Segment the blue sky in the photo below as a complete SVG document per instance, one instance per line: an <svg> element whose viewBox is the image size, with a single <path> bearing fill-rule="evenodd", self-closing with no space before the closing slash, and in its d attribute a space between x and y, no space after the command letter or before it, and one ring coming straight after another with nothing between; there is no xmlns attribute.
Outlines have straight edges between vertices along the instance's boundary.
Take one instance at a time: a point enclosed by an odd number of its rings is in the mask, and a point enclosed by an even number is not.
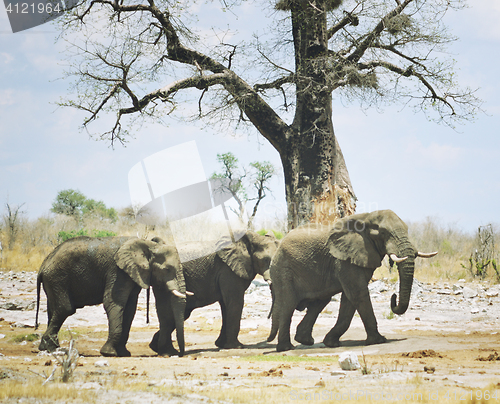
<svg viewBox="0 0 500 404"><path fill-rule="evenodd" d="M456 131L426 120L425 116L399 106L385 108L382 112L374 110L363 111L357 104L344 105L336 98L333 103L335 130L349 170L353 186L358 197L358 212L392 208L403 220L417 221L434 216L443 226L451 225L471 232L481 225L500 222L500 118L500 105L498 72L500 41L500 3L489 0L473 0L469 9L451 14L445 18L453 33L461 39L449 48L457 62L457 72L461 85L479 88L478 95L483 100L486 113L479 115L475 121L458 127ZM0 213L6 204L25 204L23 208L32 219L47 214L58 191L70 188L78 189L88 197L104 201L106 205L121 208L130 204L127 173L137 162L165 148L192 140L196 141L207 176L217 169L216 154L231 151L245 164L258 160L269 160L281 169L279 156L263 137L257 134L221 133L197 124L185 125L172 120L167 126L152 124L143 127L125 147L118 144L113 150L108 143L90 139L88 133L78 130L83 118L78 112L67 108L59 108L53 104L69 92L69 81L63 79L64 43L55 43L56 29L48 24L15 34L11 33L5 9L0 8ZM268 198L261 215L282 216L284 211L284 184L281 176L272 183L273 197ZM260 10L247 10L246 19L259 18ZM95 125L92 130L107 129L103 122Z"/></svg>

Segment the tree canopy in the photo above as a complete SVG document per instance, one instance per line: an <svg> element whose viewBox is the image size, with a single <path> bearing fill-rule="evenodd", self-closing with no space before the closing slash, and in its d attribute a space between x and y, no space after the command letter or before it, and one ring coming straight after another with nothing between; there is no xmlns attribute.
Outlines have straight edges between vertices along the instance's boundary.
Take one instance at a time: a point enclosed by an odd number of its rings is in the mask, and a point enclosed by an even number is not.
<svg viewBox="0 0 500 404"><path fill-rule="evenodd" d="M72 217L78 222L84 217L91 218L96 218L101 220L106 219L110 220L113 222L117 220L118 216L116 210L113 208L107 208L103 201L98 201L88 198L79 191L71 189L59 191L52 205L51 211L54 213L61 214Z"/></svg>
<svg viewBox="0 0 500 404"><path fill-rule="evenodd" d="M399 102L423 111L428 117L452 126L461 121L471 119L480 108L481 103L470 88L460 88L454 70L454 61L444 52L448 44L456 39L448 31L443 19L447 12L465 7L465 0L284 0L256 3L241 0L200 3L193 0L146 0L95 0L80 3L61 21L66 29L64 36L72 42L69 74L73 76L77 96L62 103L87 112L83 125L87 127L105 112L112 112L117 118L100 138L125 142L130 124L150 118L162 120L169 114L191 115L187 103L197 108L191 117L225 123L234 128L249 126L258 130L279 152L283 163L289 226L293 227L309 221L325 222L354 212L356 199L342 154L334 133L332 115L332 95L336 94L349 101L359 101L366 106L382 106L387 103ZM233 43L231 27L212 27L197 20L218 11L243 15L243 7L250 3L261 8L263 14L272 15L269 33Z"/></svg>
<svg viewBox="0 0 500 404"><path fill-rule="evenodd" d="M227 187L223 187L225 191L229 191L238 204L239 209L236 213L242 220L245 213L245 205L251 201L255 201L252 208L252 211L248 219L248 227L251 228L260 203L267 195L270 190L268 186L269 182L273 176L277 174L277 170L270 162L266 161L261 162L257 161L250 163L250 167L248 170L243 167L238 166L238 158L231 152L217 154L217 159L222 167L222 171L213 173L211 178L216 179L229 179ZM249 192L255 194L250 196Z"/></svg>

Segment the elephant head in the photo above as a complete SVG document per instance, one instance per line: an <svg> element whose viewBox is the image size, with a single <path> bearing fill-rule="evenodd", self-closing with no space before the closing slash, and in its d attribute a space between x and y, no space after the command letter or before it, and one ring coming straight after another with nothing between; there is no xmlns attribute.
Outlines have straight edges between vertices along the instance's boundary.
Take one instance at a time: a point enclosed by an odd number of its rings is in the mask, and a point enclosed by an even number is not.
<svg viewBox="0 0 500 404"><path fill-rule="evenodd" d="M413 280L415 260L416 257L430 258L438 252L426 254L418 252L410 242L408 236L408 227L395 213L388 210L349 216L337 221L329 233L327 244L331 254L335 257L342 260L350 260L353 264L366 268L375 269L380 266L385 255L389 255L390 259L397 263L400 280L399 297L399 305L397 301L397 297L394 293L391 298L391 309L396 314L404 314L408 308Z"/></svg>
<svg viewBox="0 0 500 404"><path fill-rule="evenodd" d="M243 237L235 243L229 243L223 248L217 251L217 255L232 269L235 274L242 278L251 280L258 274L262 275L266 280L270 281L269 268L271 261L278 247L279 243L274 234L270 233L262 235L252 231L247 231Z"/></svg>
<svg viewBox="0 0 500 404"><path fill-rule="evenodd" d="M186 302L186 291L184 277L180 260L176 248L167 244L157 242L138 239L134 238L124 243L115 255L114 259L119 268L125 271L137 284L143 288L148 289L151 284L154 287L165 288L172 294L171 298L172 306L174 312L178 345L182 355L185 349L184 336L184 313Z"/></svg>

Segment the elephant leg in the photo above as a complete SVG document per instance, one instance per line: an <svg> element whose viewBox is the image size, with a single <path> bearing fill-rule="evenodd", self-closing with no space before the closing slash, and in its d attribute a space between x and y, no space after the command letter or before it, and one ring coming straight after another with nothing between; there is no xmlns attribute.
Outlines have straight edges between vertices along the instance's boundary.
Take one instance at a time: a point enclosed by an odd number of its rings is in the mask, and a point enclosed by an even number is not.
<svg viewBox="0 0 500 404"><path fill-rule="evenodd" d="M160 330L155 333L149 345L150 348L161 356L176 356L180 353L174 348L172 340L172 333L175 329L175 320L171 305L163 299L157 299L156 302L159 322L160 324Z"/></svg>
<svg viewBox="0 0 500 404"><path fill-rule="evenodd" d="M220 303L222 315L222 325L219 337L214 344L220 348L228 349L239 348L243 346L238 339L240 328L241 316L244 303L243 292L240 297L223 299Z"/></svg>
<svg viewBox="0 0 500 404"><path fill-rule="evenodd" d="M107 288L108 292L104 296L103 303L108 319L109 326L108 339L99 352L104 356L131 356L130 352L126 349L123 343L124 320L127 303L132 294L132 292L137 285L130 280L123 282L117 282L112 286Z"/></svg>
<svg viewBox="0 0 500 404"><path fill-rule="evenodd" d="M282 307L279 313L279 320L278 339L277 348L276 348L278 352L294 349L290 339L290 329L292 317L295 310L296 305L286 305L286 307Z"/></svg>
<svg viewBox="0 0 500 404"><path fill-rule="evenodd" d="M126 350L122 350L120 347L120 343L122 340L123 320L124 312L124 307L116 304L108 306L105 305L105 309L107 314L109 326L108 337L106 342L101 349L100 352L103 356L130 356L130 352Z"/></svg>
<svg viewBox="0 0 500 404"><path fill-rule="evenodd" d="M68 296L66 295L60 295L56 301L52 296L55 294L52 291L47 294L52 297L48 302L48 324L45 332L41 339L39 347L40 351L46 350L52 352L58 348L59 346L58 334L66 318L70 316L76 312L76 308L72 305Z"/></svg>
<svg viewBox="0 0 500 404"><path fill-rule="evenodd" d="M323 343L328 347L336 347L340 346L339 338L346 332L350 325L356 310L355 306L351 302L344 293L342 293L338 317L335 325L327 334L324 338Z"/></svg>
<svg viewBox="0 0 500 404"><path fill-rule="evenodd" d="M373 271L343 262L340 269L339 277L343 290L343 298L344 294L358 312L363 323L367 336L366 344L374 344L386 342L386 338L379 334L377 324L372 305L368 288L368 283L373 273Z"/></svg>
<svg viewBox="0 0 500 404"><path fill-rule="evenodd" d="M358 304L357 309L358 312L364 325L365 330L367 334L366 345L376 344L383 343L387 342L387 339L379 333L378 328L377 322L374 313L373 308L370 297L368 288L366 288L363 301Z"/></svg>
<svg viewBox="0 0 500 404"><path fill-rule="evenodd" d="M312 336L312 330L318 316L330 301L330 298L322 300L314 300L307 306L307 310L306 314L302 320L297 327L296 332L294 339L298 342L304 345L314 345L314 339Z"/></svg>
<svg viewBox="0 0 500 404"><path fill-rule="evenodd" d="M127 302L125 306L123 317L122 330L121 334L120 339L116 348L118 356L130 356L130 352L126 349L126 345L129 337L131 327L137 308L138 296L140 292L140 288L141 287L137 286L137 293L132 293Z"/></svg>

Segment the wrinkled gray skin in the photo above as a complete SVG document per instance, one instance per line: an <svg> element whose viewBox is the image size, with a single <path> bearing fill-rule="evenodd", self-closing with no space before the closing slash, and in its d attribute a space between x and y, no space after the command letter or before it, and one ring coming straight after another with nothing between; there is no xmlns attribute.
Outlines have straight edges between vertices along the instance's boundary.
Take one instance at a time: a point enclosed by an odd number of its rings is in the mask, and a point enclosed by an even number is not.
<svg viewBox="0 0 500 404"><path fill-rule="evenodd" d="M103 356L131 356L126 347L131 325L136 311L138 296L142 288L148 288L151 284L156 292L164 294L174 308L181 353L184 352L183 328L185 303L185 285L179 257L176 248L167 244L162 245L133 237L109 237L103 238L77 237L60 244L43 262L38 273L36 327L38 323L38 316L41 284L47 296L48 322L47 330L42 337L39 349L53 351L59 346L58 333L66 318L75 313L77 308L103 303L109 322L109 338L100 351ZM173 291L178 291L179 296L173 296Z"/></svg>
<svg viewBox="0 0 500 404"><path fill-rule="evenodd" d="M359 313L367 334L366 344L386 343L386 338L379 333L368 289L368 284L376 268L380 266L385 255L395 254L399 258L408 257L397 265L400 279L399 304L394 293L391 300L392 311L396 314L402 314L408 309L413 279L415 258L418 253L409 241L407 226L393 211L387 210L354 215L341 219L328 228L318 225L307 225L293 230L283 239L270 268L273 296L272 319L272 327L268 342L273 341L278 332L277 352L293 349L290 339L290 325L294 310L309 309L297 328L295 340L305 345L313 345L312 329L317 317L334 295L342 292L340 307L337 322L324 338L323 343L330 348L340 346L339 339L347 330L356 311Z"/></svg>
<svg viewBox="0 0 500 404"><path fill-rule="evenodd" d="M257 274L263 275L264 279L269 280L269 266L272 258L278 248L279 242L273 235L262 236L249 230L240 240L212 254L183 263L183 268L186 284L186 290L195 294L188 295L185 314L185 319L189 318L193 309L219 302L222 313L222 326L220 334L215 343L218 347L227 349L243 347L238 338L245 291ZM153 338L150 348L162 355L175 355L176 351L172 344L170 335L174 327L173 316L169 301L165 295L155 294L156 305L161 308L163 316L159 316L160 330ZM164 330L169 337L165 339L160 336Z"/></svg>

